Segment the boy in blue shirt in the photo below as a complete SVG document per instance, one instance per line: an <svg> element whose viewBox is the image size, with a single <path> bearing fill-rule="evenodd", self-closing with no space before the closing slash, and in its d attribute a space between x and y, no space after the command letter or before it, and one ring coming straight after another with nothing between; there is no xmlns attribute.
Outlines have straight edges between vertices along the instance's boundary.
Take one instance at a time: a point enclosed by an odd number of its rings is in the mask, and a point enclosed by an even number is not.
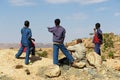
<svg viewBox="0 0 120 80"><path fill-rule="evenodd" d="M31 45L30 40L32 36L32 33L30 28L29 27L29 21L26 20L24 23L24 26L21 30L21 36L22 34L21 41L21 45L22 43L21 47L18 52L15 56L17 58L19 58L23 51L26 46L26 52L25 63L26 65L29 64L29 59L30 49Z"/></svg>

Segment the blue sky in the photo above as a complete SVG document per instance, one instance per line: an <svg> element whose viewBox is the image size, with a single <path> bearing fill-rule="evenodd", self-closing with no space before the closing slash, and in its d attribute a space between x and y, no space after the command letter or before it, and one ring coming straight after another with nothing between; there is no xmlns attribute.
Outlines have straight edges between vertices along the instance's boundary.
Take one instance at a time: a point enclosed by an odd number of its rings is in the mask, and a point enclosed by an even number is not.
<svg viewBox="0 0 120 80"><path fill-rule="evenodd" d="M54 19L59 18L61 19L61 25L65 28L67 32L66 35L65 42L68 42L78 38L90 37L89 33L93 32L94 25L98 22L101 23L101 28L103 32L103 33L110 32L114 32L115 34L119 34L120 32L120 0L1 0L0 3L0 43L19 43L21 38L21 35L20 31L23 26L25 20L29 20L30 22L30 27L32 30L33 37L35 38L37 43L48 43L52 42L52 34L51 34L47 31L47 27L53 27L54 25Z"/></svg>

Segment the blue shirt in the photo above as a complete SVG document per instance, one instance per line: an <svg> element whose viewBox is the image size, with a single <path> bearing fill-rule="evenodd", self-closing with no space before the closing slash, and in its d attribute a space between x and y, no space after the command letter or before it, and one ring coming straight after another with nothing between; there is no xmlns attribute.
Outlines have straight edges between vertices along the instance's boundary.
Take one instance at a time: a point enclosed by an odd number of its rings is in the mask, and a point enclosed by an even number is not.
<svg viewBox="0 0 120 80"><path fill-rule="evenodd" d="M54 27L48 28L48 31L52 33L53 33L53 42L63 43L64 41L66 31L65 30L62 26L56 26Z"/></svg>
<svg viewBox="0 0 120 80"><path fill-rule="evenodd" d="M29 46L30 44L30 38L32 37L32 33L30 28L26 27L23 27L21 30L22 37L21 38L21 43L26 46Z"/></svg>

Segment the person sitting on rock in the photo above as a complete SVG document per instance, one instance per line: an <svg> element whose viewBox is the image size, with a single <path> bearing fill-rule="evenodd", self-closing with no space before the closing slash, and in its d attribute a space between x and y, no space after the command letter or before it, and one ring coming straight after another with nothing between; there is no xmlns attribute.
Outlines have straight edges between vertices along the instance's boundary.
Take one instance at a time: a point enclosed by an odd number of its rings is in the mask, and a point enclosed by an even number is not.
<svg viewBox="0 0 120 80"><path fill-rule="evenodd" d="M67 49L71 52L74 59L78 62L82 60L85 60L86 54L86 50L83 43L82 44L82 39L78 39L77 38L76 43L78 43L72 46L68 46L68 48Z"/></svg>

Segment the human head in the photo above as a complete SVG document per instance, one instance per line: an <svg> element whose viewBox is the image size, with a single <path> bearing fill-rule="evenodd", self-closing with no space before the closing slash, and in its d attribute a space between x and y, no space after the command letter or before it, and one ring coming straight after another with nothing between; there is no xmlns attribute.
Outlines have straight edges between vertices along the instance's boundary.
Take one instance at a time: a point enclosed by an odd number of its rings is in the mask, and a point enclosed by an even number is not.
<svg viewBox="0 0 120 80"><path fill-rule="evenodd" d="M77 39L77 44L80 43L82 43L82 39Z"/></svg>
<svg viewBox="0 0 120 80"><path fill-rule="evenodd" d="M100 23L96 23L95 26L96 29L100 28Z"/></svg>
<svg viewBox="0 0 120 80"><path fill-rule="evenodd" d="M55 19L55 21L54 21L56 26L59 26L60 24L60 19Z"/></svg>
<svg viewBox="0 0 120 80"><path fill-rule="evenodd" d="M27 19L24 23L25 26L28 27L29 27L29 21Z"/></svg>

